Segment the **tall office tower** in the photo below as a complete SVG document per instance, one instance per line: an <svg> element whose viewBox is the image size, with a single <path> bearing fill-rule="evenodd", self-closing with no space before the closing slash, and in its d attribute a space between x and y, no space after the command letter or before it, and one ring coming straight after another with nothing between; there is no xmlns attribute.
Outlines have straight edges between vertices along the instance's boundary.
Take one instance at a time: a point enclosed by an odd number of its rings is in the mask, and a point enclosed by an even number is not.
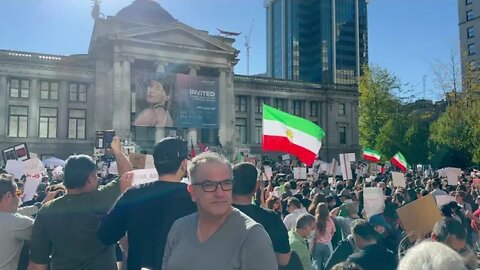
<svg viewBox="0 0 480 270"><path fill-rule="evenodd" d="M361 71L361 66L368 63L367 0L266 0L265 5L267 12L267 72L270 77L284 79L323 83L354 84Z"/></svg>
<svg viewBox="0 0 480 270"><path fill-rule="evenodd" d="M458 9L460 41L461 56L462 66L462 71L465 71L465 67L470 64L475 67L478 67L480 63L479 61L480 53L476 48L476 44L480 44L480 0L458 0Z"/></svg>

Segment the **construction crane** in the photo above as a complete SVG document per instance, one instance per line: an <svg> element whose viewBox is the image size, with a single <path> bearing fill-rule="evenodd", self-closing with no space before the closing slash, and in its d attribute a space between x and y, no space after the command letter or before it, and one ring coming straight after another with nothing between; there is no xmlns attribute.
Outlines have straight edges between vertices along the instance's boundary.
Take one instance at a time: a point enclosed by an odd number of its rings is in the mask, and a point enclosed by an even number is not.
<svg viewBox="0 0 480 270"><path fill-rule="evenodd" d="M245 36L245 46L246 50L247 68L247 75L250 75L249 71L250 59L250 48L251 48L250 44L250 40L253 26L254 22L254 18L253 17L250 26L250 28L248 33L249 34Z"/></svg>

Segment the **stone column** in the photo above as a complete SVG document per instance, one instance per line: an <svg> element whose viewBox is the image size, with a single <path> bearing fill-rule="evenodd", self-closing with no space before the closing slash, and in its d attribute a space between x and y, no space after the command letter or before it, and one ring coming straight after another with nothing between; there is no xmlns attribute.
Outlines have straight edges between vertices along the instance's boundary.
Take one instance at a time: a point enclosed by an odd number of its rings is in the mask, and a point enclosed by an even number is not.
<svg viewBox="0 0 480 270"><path fill-rule="evenodd" d="M287 100L286 112L289 113L293 114L293 102L289 97Z"/></svg>
<svg viewBox="0 0 480 270"><path fill-rule="evenodd" d="M234 105L235 103L233 83L232 84L233 80L231 76L232 71L231 68L220 69L219 82L219 133L220 143L224 146L233 143L233 139L235 119Z"/></svg>
<svg viewBox="0 0 480 270"><path fill-rule="evenodd" d="M156 144L158 142L166 136L166 133L165 128L161 127L155 127L155 140ZM156 72L161 73L165 72L165 68L167 64L166 62L162 61L156 61L155 63L157 67L156 68Z"/></svg>
<svg viewBox="0 0 480 270"><path fill-rule="evenodd" d="M121 126L120 130L118 135L121 136L121 139L124 139L125 137L130 135L131 119L131 97L132 99L131 90L131 70L130 65L133 59L124 59L121 64L122 72L121 93L122 95L121 102L118 106L120 110L118 111L118 115L121 120L120 122Z"/></svg>
<svg viewBox="0 0 480 270"><path fill-rule="evenodd" d="M7 120L9 115L8 112L8 93L7 80L6 76L1 75L0 78L0 137L2 137L6 136L7 128Z"/></svg>
<svg viewBox="0 0 480 270"><path fill-rule="evenodd" d="M194 147L197 147L198 137L198 129L196 128L188 128L188 134L187 138L188 140L188 144L193 144ZM190 71L189 70L189 75L193 76L197 76L197 71L199 68L198 66L194 65L189 65Z"/></svg>
<svg viewBox="0 0 480 270"><path fill-rule="evenodd" d="M64 80L63 80L59 82L58 111L58 124L57 122L58 129L58 133L59 139L67 139L68 137L68 120L69 114L68 110L69 94L68 82ZM94 94L90 92L86 95L92 95Z"/></svg>
<svg viewBox="0 0 480 270"><path fill-rule="evenodd" d="M251 95L253 96L249 96L248 101L247 122L246 121L247 137L247 144L254 144L255 133L256 113L256 98L258 97Z"/></svg>
<svg viewBox="0 0 480 270"><path fill-rule="evenodd" d="M118 105L122 104L122 68L120 59L115 59L113 65L113 111L112 128L116 131L120 131L122 126L122 120L121 115L122 115L119 111L123 109Z"/></svg>
<svg viewBox="0 0 480 270"><path fill-rule="evenodd" d="M29 99L28 122L28 130L27 137L34 138L38 138L39 108L39 101L40 95L38 79L32 79L29 91Z"/></svg>

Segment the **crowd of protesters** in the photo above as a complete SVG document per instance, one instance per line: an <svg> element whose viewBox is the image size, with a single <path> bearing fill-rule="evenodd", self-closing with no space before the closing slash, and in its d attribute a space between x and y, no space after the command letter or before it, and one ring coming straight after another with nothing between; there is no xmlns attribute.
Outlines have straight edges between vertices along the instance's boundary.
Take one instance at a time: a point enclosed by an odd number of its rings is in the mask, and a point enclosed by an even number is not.
<svg viewBox="0 0 480 270"><path fill-rule="evenodd" d="M263 160L257 166L244 162L233 165L219 153L205 152L190 160L187 142L177 138L164 138L153 149L154 165L159 177L157 181L140 185L131 185L136 172L121 149L120 139L115 138L112 143L112 152L118 166L118 177L99 178L96 164L90 156L73 154L66 162L62 175L44 175L33 199L25 202L21 201L25 179L16 179L4 170L0 175L0 270L36 269L126 269L131 270L152 269L260 269L317 269L408 270L423 269L476 269L480 226L480 209L479 172L472 169L464 172L456 185L448 185L447 179L436 174L406 173L406 188L394 187L389 171L374 176L356 175L351 179L332 178L324 173L309 175L307 180L294 179L292 169L282 161ZM415 241L404 230L397 212L399 208L429 194L434 196L451 195L456 200L441 206L442 219L437 222L429 235ZM364 210L364 189L368 187L380 187L383 191L385 202L384 212L368 217ZM266 177L262 164L273 168L272 176Z"/></svg>

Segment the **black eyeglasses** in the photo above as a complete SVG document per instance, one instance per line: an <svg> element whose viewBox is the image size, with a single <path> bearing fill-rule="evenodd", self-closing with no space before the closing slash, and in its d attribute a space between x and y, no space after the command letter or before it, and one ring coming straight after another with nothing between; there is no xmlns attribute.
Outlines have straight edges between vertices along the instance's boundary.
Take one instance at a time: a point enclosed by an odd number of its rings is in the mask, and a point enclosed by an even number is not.
<svg viewBox="0 0 480 270"><path fill-rule="evenodd" d="M221 186L221 189L224 191L229 191L233 189L233 181L229 179L218 182L215 182L208 180L198 183L193 184L191 185L198 186L202 186L203 191L206 192L214 192L217 190L218 186Z"/></svg>

